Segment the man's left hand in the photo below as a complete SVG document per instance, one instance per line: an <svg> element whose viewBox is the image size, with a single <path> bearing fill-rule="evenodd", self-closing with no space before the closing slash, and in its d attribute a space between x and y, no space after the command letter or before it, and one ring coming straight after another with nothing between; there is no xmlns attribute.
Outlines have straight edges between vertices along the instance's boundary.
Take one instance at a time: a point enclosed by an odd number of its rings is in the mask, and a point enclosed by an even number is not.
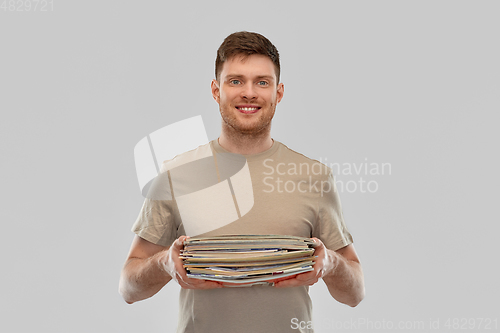
<svg viewBox="0 0 500 333"><path fill-rule="evenodd" d="M338 261L338 255L333 251L329 251L318 238L312 238L316 244L315 249L314 256L316 256L312 271L307 272L280 279L269 281L275 283L274 286L279 288L288 287L293 287L305 285L313 285L321 278L334 271Z"/></svg>

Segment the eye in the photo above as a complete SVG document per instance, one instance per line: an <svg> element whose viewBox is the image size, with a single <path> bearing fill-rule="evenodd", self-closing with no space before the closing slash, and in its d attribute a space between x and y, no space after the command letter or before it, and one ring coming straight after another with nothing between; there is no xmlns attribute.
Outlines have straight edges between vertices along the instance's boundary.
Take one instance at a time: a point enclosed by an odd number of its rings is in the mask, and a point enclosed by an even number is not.
<svg viewBox="0 0 500 333"><path fill-rule="evenodd" d="M266 81L260 81L259 80L258 85L265 86L269 85L268 84L268 82Z"/></svg>
<svg viewBox="0 0 500 333"><path fill-rule="evenodd" d="M230 79L229 83L235 85L237 85L241 83L239 80L235 79L231 80Z"/></svg>

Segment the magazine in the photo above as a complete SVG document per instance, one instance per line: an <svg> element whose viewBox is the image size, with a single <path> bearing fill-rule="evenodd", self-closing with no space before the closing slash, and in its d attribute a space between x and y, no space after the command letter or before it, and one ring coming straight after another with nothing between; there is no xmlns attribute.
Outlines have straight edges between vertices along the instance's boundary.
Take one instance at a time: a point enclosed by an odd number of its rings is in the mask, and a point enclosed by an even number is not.
<svg viewBox="0 0 500 333"><path fill-rule="evenodd" d="M272 283L272 280L311 271L315 262L314 251L314 243L312 239L302 237L282 235L225 235L213 237L194 237L186 240L180 257L183 261L188 277L230 283L236 286L240 284L246 286L254 284L261 284Z"/></svg>

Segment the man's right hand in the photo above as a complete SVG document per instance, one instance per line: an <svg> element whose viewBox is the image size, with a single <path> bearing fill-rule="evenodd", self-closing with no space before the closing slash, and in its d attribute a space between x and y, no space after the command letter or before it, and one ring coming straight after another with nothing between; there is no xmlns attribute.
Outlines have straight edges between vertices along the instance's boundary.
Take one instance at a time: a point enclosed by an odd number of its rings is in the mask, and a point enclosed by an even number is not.
<svg viewBox="0 0 500 333"><path fill-rule="evenodd" d="M184 269L182 259L179 258L184 240L188 237L184 236L179 237L169 248L152 243L138 236L135 236L127 259L120 276L119 291L126 302L130 304L150 297L157 293L170 279L174 279L182 288L197 289L202 289L221 288L223 286L217 282L188 278Z"/></svg>
<svg viewBox="0 0 500 333"><path fill-rule="evenodd" d="M195 279L187 277L186 271L183 266L183 261L179 258L184 245L184 241L188 239L188 236L181 236L173 243L169 249L165 251L165 255L160 257L160 264L163 268L171 277L175 281L183 288L190 289L211 289L224 287L223 285L217 282L199 279Z"/></svg>

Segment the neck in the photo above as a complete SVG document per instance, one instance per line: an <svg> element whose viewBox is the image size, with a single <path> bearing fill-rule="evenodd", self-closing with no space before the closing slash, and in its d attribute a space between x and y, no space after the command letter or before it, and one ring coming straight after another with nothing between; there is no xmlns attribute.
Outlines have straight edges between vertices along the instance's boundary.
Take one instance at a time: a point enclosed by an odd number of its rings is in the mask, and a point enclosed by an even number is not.
<svg viewBox="0 0 500 333"><path fill-rule="evenodd" d="M260 153L269 149L272 147L273 143L270 133L270 126L266 128L258 133L245 134L236 132L235 130L228 126L223 121L221 134L218 140L220 146L229 152L244 155L248 155Z"/></svg>

